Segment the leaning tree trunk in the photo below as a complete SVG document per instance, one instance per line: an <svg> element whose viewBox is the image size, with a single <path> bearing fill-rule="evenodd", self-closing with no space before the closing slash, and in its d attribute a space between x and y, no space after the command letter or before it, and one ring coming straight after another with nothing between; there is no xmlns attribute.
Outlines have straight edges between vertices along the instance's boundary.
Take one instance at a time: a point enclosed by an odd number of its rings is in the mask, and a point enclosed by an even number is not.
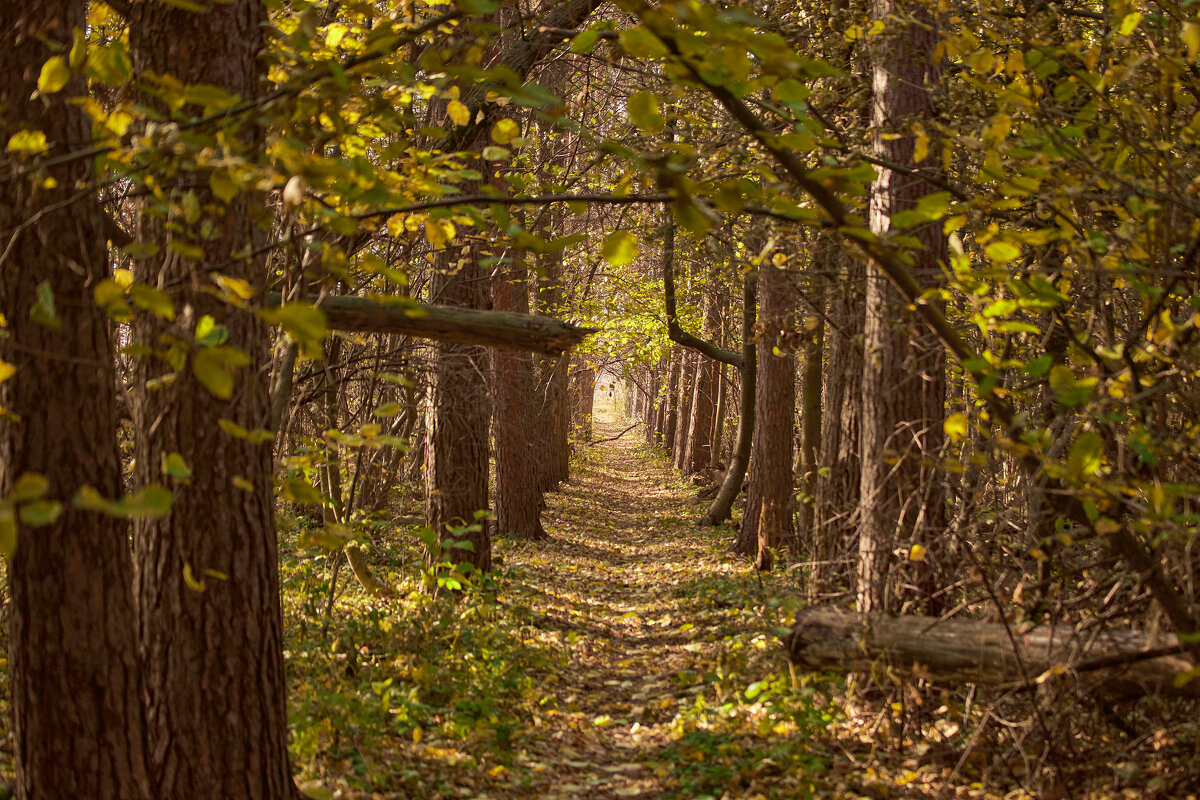
<svg viewBox="0 0 1200 800"><path fill-rule="evenodd" d="M536 415L532 357L525 353L495 350L492 357L495 412L496 511L495 524L497 532L523 539L539 539L547 537L539 517L544 504L543 494L538 482L538 464L535 432L540 423ZM522 313L528 312L528 284L523 261L510 266L511 272L493 279L493 304L497 309Z"/></svg>
<svg viewBox="0 0 1200 800"><path fill-rule="evenodd" d="M907 309L907 303L875 264L867 269L862 416L858 598L860 611L887 611L893 599L888 587L892 555L898 539L923 546L930 554L924 561L908 560L920 573L902 582L918 586L928 597L933 577L930 570L916 565L934 563L936 537L943 527L944 497L928 464L935 461L942 437L945 357L941 344ZM891 216L913 206L934 187L921 177L922 170L933 174L935 167L915 163L913 121L935 116L932 94L941 76L934 52L938 42L937 26L923 5L908 10L893 0L874 0L873 18L888 26L873 47L875 97L873 103L876 154L887 161L913 169L913 173L881 168L872 192L869 217L873 232L881 236L889 229ZM914 254L913 275L926 286L936 285L946 253L945 237L937 225L915 232L923 248Z"/></svg>
<svg viewBox="0 0 1200 800"><path fill-rule="evenodd" d="M773 267L764 261L759 273L760 312L759 317L761 355L757 359L753 457L750 468L750 488L738 536L733 547L733 552L755 558L756 569L767 570L773 566L773 551L784 545L795 547L791 507L793 484L792 446L794 424L795 358L781 349L791 328L796 299L793 279L787 271Z"/></svg>
<svg viewBox="0 0 1200 800"><path fill-rule="evenodd" d="M156 797L280 799L296 796L288 760L282 632L273 503L273 463L270 442L227 434L228 421L252 431L270 419L268 331L265 323L220 299L211 291L216 264L226 277L243 281L260 294L267 278L264 258L245 256L261 239L262 196L239 195L226 202L212 194L207 180L187 181L203 209L217 208L214 225L142 213L140 237L159 246L159 253L134 265L138 282L163 288L175 305L172 323L140 312L132 325L134 343L156 350L181 327L189 333L206 315L229 332L223 346L195 345L182 368L147 355L134 364L134 410L137 438L134 480L141 489L163 480L163 465L181 458L191 475L172 484L174 500L170 515L140 520L135 525L135 592L141 651L145 660L150 750ZM193 13L163 3L137 2L130 6L130 46L137 72L173 76L186 84L211 84L245 98L254 98L263 82L258 63L267 11L259 0L234 0ZM223 139L254 151L261 147L261 132L250 123L235 129L232 122ZM172 238L185 241L204 253L195 259L178 256L167 245ZM161 175L157 186L178 185L175 175ZM230 373L233 385L223 385L213 371ZM181 46L180 31L188 31L187 46Z"/></svg>
<svg viewBox="0 0 1200 800"><path fill-rule="evenodd" d="M107 277L107 246L103 214L93 190L95 178L92 159L81 159L8 178L0 186L0 224L6 248L0 291L0 314L6 321L0 345L0 473L0 549L9 552L9 682L14 740L15 794L17 798L152 798L147 776L144 721L133 617L132 571L126 522L97 511L75 507L71 500L84 485L113 500L123 495L117 443L116 380L108 317L93 299L93 289ZM0 4L0 106L5 110L0 127L4 143L21 130L44 132L50 159L89 148L92 128L84 110L70 101L87 93L83 78L72 79L62 91L33 98L42 64L71 47L72 31L86 28L86 4L81 0ZM26 486L27 503L12 495ZM8 159L5 170L27 166Z"/></svg>

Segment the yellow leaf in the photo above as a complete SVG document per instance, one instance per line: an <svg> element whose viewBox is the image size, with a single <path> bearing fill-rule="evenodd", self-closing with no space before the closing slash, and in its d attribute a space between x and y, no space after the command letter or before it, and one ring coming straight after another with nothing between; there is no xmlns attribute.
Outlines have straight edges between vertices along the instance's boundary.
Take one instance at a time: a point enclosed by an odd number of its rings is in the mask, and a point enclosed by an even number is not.
<svg viewBox="0 0 1200 800"><path fill-rule="evenodd" d="M193 590L199 592L203 592L206 587L204 583L196 579L194 575L190 564L185 563L183 569L183 577L187 586Z"/></svg>
<svg viewBox="0 0 1200 800"><path fill-rule="evenodd" d="M961 413L955 413L946 418L943 424L944 431L951 439L955 443L965 436L968 430L968 420L965 414Z"/></svg>
<svg viewBox="0 0 1200 800"><path fill-rule="evenodd" d="M910 549L908 557L910 561L921 561L925 559L926 553L926 548L919 544L913 544Z"/></svg>
<svg viewBox="0 0 1200 800"><path fill-rule="evenodd" d="M471 115L467 106L458 100L453 100L448 104L447 111L450 118L457 126L464 126L469 123Z"/></svg>
<svg viewBox="0 0 1200 800"><path fill-rule="evenodd" d="M1180 37L1187 49L1187 63L1193 63L1200 49L1200 24L1195 21L1189 21L1183 24Z"/></svg>
<svg viewBox="0 0 1200 800"><path fill-rule="evenodd" d="M925 159L928 155L929 151L930 138L923 129L917 129L913 157L915 163L919 163Z"/></svg>
<svg viewBox="0 0 1200 800"><path fill-rule="evenodd" d="M1102 517L1093 522L1093 528L1098 535L1108 535L1116 532L1121 529L1120 523L1108 517Z"/></svg>
<svg viewBox="0 0 1200 800"><path fill-rule="evenodd" d="M507 118L499 121L494 125L491 134L492 139L498 144L502 145L506 145L513 141L520 133L520 129L516 122Z"/></svg>
<svg viewBox="0 0 1200 800"><path fill-rule="evenodd" d="M15 366L0 359L0 382L5 381L12 377L16 370Z"/></svg>
<svg viewBox="0 0 1200 800"><path fill-rule="evenodd" d="M66 58L62 56L54 56L43 65L37 83L38 90L44 94L51 94L59 91L64 87L71 77L71 72Z"/></svg>
<svg viewBox="0 0 1200 800"><path fill-rule="evenodd" d="M30 130L26 129L17 132L10 139L7 145L7 150L13 152L41 153L48 147L45 133L39 130Z"/></svg>

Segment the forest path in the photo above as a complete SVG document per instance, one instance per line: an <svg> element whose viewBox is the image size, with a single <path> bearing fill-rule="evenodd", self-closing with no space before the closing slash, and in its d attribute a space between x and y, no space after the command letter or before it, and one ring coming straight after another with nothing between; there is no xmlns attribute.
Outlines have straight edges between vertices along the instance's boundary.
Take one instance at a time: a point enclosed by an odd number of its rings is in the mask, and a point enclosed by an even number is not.
<svg viewBox="0 0 1200 800"><path fill-rule="evenodd" d="M544 520L553 540L510 550L506 595L510 602L528 603L536 628L556 630L567 654L562 664L539 681L547 697L527 728L526 750L513 767L527 769L519 796L546 798L680 797L721 796L738 769L726 769L723 756L740 753L731 735L695 736L697 730L711 730L710 711L721 695L723 670L742 667L748 652L755 654L777 646L761 619L749 621L747 612L760 601L760 586L746 564L726 555L730 530L697 528L691 523L701 512L692 491L662 459L646 452L636 428L619 435L629 424L615 408L597 406L593 445L580 455L582 468L561 491L548 495ZM736 675L724 691L737 695L746 676ZM753 796L753 777L745 777L738 788Z"/></svg>

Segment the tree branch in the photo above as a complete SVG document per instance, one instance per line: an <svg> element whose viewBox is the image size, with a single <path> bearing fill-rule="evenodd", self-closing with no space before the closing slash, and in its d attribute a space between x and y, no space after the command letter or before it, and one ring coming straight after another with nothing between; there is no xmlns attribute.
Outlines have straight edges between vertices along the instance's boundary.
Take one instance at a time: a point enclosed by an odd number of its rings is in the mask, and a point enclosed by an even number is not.
<svg viewBox="0 0 1200 800"><path fill-rule="evenodd" d="M561 355L599 329L578 327L551 317L413 303L387 305L368 298L353 296L328 296L307 301L319 306L325 314L330 329L349 332L370 333L397 333L441 341L537 352L549 355ZM273 292L267 295L267 307L278 307L282 301L281 293Z"/></svg>
<svg viewBox="0 0 1200 800"><path fill-rule="evenodd" d="M669 338L680 345L696 351L718 362L729 364L739 369L744 366L744 359L742 355L718 347L684 331L678 322L676 294L673 271L674 253L674 222L668 210L668 215L663 250L663 276L666 317Z"/></svg>

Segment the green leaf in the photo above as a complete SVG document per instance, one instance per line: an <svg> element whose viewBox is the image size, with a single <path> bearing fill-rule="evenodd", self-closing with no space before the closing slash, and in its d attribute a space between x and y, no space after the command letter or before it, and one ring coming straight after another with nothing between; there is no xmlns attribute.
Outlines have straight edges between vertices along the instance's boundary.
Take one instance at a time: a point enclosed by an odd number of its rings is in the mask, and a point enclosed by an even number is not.
<svg viewBox="0 0 1200 800"><path fill-rule="evenodd" d="M265 309L259 312L260 316L270 324L281 326L300 347L305 357L315 359L321 358L323 354L323 344L328 332L327 316L321 309L309 303L301 302L291 302L274 309Z"/></svg>
<svg viewBox="0 0 1200 800"><path fill-rule="evenodd" d="M619 39L622 49L631 56L641 59L660 59L668 56L669 52L662 42L650 31L643 26L620 30Z"/></svg>
<svg viewBox="0 0 1200 800"><path fill-rule="evenodd" d="M659 98L653 93L645 91L638 91L628 99L627 108L631 119L636 126L645 133L652 134L657 133L665 127L665 120L661 112Z"/></svg>
<svg viewBox="0 0 1200 800"><path fill-rule="evenodd" d="M201 317L196 326L194 333L194 342L199 345L206 346L214 346L224 344L228 337L228 328L223 325L218 325L212 316L206 314Z"/></svg>
<svg viewBox="0 0 1200 800"><path fill-rule="evenodd" d="M56 330L61 329L62 324L57 315L53 291L48 280L43 280L36 288L36 301L29 314L31 320L46 327Z"/></svg>
<svg viewBox="0 0 1200 800"><path fill-rule="evenodd" d="M223 202L227 203L235 197L239 190L238 186L227 171L223 170L215 170L209 174L209 185L213 195Z"/></svg>
<svg viewBox="0 0 1200 800"><path fill-rule="evenodd" d="M35 500L44 496L49 490L50 486L48 478L41 473L29 471L23 474L15 481L7 500L17 503Z"/></svg>
<svg viewBox="0 0 1200 800"><path fill-rule="evenodd" d="M1011 243L1004 241L994 241L986 246L985 251L986 255L994 262L999 263L1007 263L1012 261L1020 256L1020 249Z"/></svg>
<svg viewBox="0 0 1200 800"><path fill-rule="evenodd" d="M178 479L185 479L191 477L192 471L181 454L177 452L165 453L161 453L161 471L165 474Z"/></svg>
<svg viewBox="0 0 1200 800"><path fill-rule="evenodd" d="M601 252L604 259L613 266L623 266L633 261L637 254L637 237L631 232L624 230L618 230L609 235L603 243Z"/></svg>
<svg viewBox="0 0 1200 800"><path fill-rule="evenodd" d="M390 402L382 405L375 409L373 415L379 417L395 417L401 410L401 405L397 402Z"/></svg>
<svg viewBox="0 0 1200 800"><path fill-rule="evenodd" d="M71 78L71 72L66 57L62 56L52 56L42 67L37 83L38 90L44 94L51 94L60 91Z"/></svg>
<svg viewBox="0 0 1200 800"><path fill-rule="evenodd" d="M284 498L293 502L304 505L322 505L325 501L324 497L313 485L303 478L293 478L287 480L284 484L282 492Z"/></svg>
<svg viewBox="0 0 1200 800"><path fill-rule="evenodd" d="M151 484L146 487L118 501L115 506L118 515L128 518L161 518L169 513L173 503L173 493L168 489L158 484Z"/></svg>
<svg viewBox="0 0 1200 800"><path fill-rule="evenodd" d="M136 306L153 314L157 317L170 321L175 319L175 311L173 302L163 291L149 285L139 283L131 286L129 290L130 301Z"/></svg>
<svg viewBox="0 0 1200 800"><path fill-rule="evenodd" d="M570 51L577 54L587 54L591 52L600 38L599 32L592 30L585 30L575 36L572 41Z"/></svg>
<svg viewBox="0 0 1200 800"><path fill-rule="evenodd" d="M1068 457L1067 470L1068 476L1074 480L1080 480L1091 477L1098 472L1103 463L1103 439L1098 433L1087 431L1079 435L1072 446Z"/></svg>
<svg viewBox="0 0 1200 800"><path fill-rule="evenodd" d="M20 508L19 516L22 523L31 527L40 527L53 524L61 515L63 508L60 502L43 499L23 504Z"/></svg>
<svg viewBox="0 0 1200 800"><path fill-rule="evenodd" d="M159 518L169 513L173 503L173 495L170 490L158 484L150 484L137 492L115 501L106 499L93 487L86 485L80 488L72 502L74 507L86 510L100 511L114 517L131 518Z"/></svg>
<svg viewBox="0 0 1200 800"><path fill-rule="evenodd" d="M468 14L492 14L498 9L499 3L495 0L455 0L455 5L460 9Z"/></svg>
<svg viewBox="0 0 1200 800"><path fill-rule="evenodd" d="M86 76L113 87L120 87L132 76L132 66L123 44L117 39L104 46L91 49L85 70Z"/></svg>
<svg viewBox="0 0 1200 800"><path fill-rule="evenodd" d="M807 86L796 80L789 78L781 81L772 88L772 94L775 100L785 103L801 103L806 101L811 94L811 90Z"/></svg>
<svg viewBox="0 0 1200 800"><path fill-rule="evenodd" d="M916 210L924 219L929 220L939 219L948 212L952 198L950 192L939 192L922 197L917 201Z"/></svg>
<svg viewBox="0 0 1200 800"><path fill-rule="evenodd" d="M233 369L249 365L250 357L242 351L231 347L205 347L194 353L192 360L193 372L201 383L211 394L219 399L227 400L232 397L234 382Z"/></svg>

